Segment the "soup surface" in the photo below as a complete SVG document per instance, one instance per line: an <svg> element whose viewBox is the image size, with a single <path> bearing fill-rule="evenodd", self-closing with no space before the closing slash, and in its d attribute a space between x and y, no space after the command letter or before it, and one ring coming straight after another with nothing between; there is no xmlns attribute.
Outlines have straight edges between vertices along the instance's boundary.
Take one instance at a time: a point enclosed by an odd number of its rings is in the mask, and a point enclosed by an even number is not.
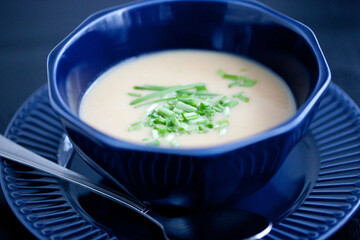
<svg viewBox="0 0 360 240"><path fill-rule="evenodd" d="M79 112L80 118L91 126L113 137L132 142L165 146L196 147L204 147L217 145L242 139L271 128L283 122L293 115L296 110L295 101L288 87L282 79L265 67L249 59L230 54L200 50L171 50L144 55L124 61L114 66L102 74L88 89L81 102ZM193 88L178 89L185 85ZM163 113L159 108L166 108ZM178 91L165 90L172 88ZM138 89L133 88L138 85Z"/></svg>

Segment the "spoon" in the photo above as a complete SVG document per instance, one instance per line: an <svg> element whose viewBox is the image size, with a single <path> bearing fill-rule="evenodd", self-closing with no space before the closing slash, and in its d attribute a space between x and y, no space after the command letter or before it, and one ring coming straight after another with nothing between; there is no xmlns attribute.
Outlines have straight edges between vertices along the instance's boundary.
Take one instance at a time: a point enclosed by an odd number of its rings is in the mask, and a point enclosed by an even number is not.
<svg viewBox="0 0 360 240"><path fill-rule="evenodd" d="M114 201L124 206L145 217L158 226L166 239L229 239L260 239L269 233L272 227L272 223L270 222L262 215L242 210L226 209L221 209L189 214L184 216L170 217L162 215L155 211L147 204L137 199L110 189L78 173L57 164L30 151L1 135L0 136L0 156L18 163L23 164L48 173L66 181L79 185L99 195Z"/></svg>

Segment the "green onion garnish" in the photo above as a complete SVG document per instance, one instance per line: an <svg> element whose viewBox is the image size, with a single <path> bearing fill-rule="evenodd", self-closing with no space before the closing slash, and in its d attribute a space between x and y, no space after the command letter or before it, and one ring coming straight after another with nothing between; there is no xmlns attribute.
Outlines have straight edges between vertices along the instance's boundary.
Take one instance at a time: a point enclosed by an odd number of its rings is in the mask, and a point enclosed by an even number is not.
<svg viewBox="0 0 360 240"><path fill-rule="evenodd" d="M174 112L162 106L158 108L158 113L163 116L165 117L169 117L175 114Z"/></svg>
<svg viewBox="0 0 360 240"><path fill-rule="evenodd" d="M170 87L157 86L153 85L146 85L144 86L135 86L132 88L139 90L144 90L157 91L161 91L166 89Z"/></svg>
<svg viewBox="0 0 360 240"><path fill-rule="evenodd" d="M141 94L135 93L133 93L129 92L128 95L130 96L137 97L141 97Z"/></svg>
<svg viewBox="0 0 360 240"><path fill-rule="evenodd" d="M173 109L173 113L174 112L179 114L184 112L184 111L176 107Z"/></svg>
<svg viewBox="0 0 360 240"><path fill-rule="evenodd" d="M131 125L128 129L128 131L133 131L141 129L143 127L143 123L144 122L140 121L132 124Z"/></svg>
<svg viewBox="0 0 360 240"><path fill-rule="evenodd" d="M239 79L228 85L230 88L234 86L249 87L255 86L254 85L258 82L255 80L253 80L243 76L240 76Z"/></svg>
<svg viewBox="0 0 360 240"><path fill-rule="evenodd" d="M250 99L249 98L244 96L242 92L241 93L233 95L233 97L239 98L241 100L245 102L249 102Z"/></svg>
<svg viewBox="0 0 360 240"><path fill-rule="evenodd" d="M231 102L232 99L228 97L225 96L223 97L219 100L219 103L225 106L230 102Z"/></svg>
<svg viewBox="0 0 360 240"><path fill-rule="evenodd" d="M217 72L218 75L225 79L232 80L238 80L238 76L237 75L233 75L227 74L221 69L220 68Z"/></svg>
<svg viewBox="0 0 360 240"><path fill-rule="evenodd" d="M159 104L155 103L153 104L147 109L146 110L146 115L154 114L153 113L154 111L158 105Z"/></svg>
<svg viewBox="0 0 360 240"><path fill-rule="evenodd" d="M163 124L163 125L166 124L166 119L160 116L158 117L154 120L154 123Z"/></svg>
<svg viewBox="0 0 360 240"><path fill-rule="evenodd" d="M172 87L166 88L163 90L147 95L139 98L131 102L130 101L130 105L134 105L141 102L154 98L163 96L166 94L182 90L188 89L195 88L199 86L203 86L205 84L199 83L201 84L193 84L189 85Z"/></svg>
<svg viewBox="0 0 360 240"><path fill-rule="evenodd" d="M152 146L160 146L160 141L157 139L153 140L153 141L148 143L147 145Z"/></svg>
<svg viewBox="0 0 360 240"><path fill-rule="evenodd" d="M225 117L229 117L230 113L230 109L229 106L227 106L225 107L223 112Z"/></svg>
<svg viewBox="0 0 360 240"><path fill-rule="evenodd" d="M236 106L238 103L238 101L233 99L234 100L232 100L228 103L225 105L231 108L232 107Z"/></svg>
<svg viewBox="0 0 360 240"><path fill-rule="evenodd" d="M190 105L182 102L180 100L176 105L175 107L178 109L182 110L186 112L194 112L198 109L197 108Z"/></svg>
<svg viewBox="0 0 360 240"><path fill-rule="evenodd" d="M228 85L230 88L234 86L249 87L255 86L254 85L258 82L245 76L233 75L225 73L222 69L219 69L217 72L218 75L224 79L230 80L234 81Z"/></svg>
<svg viewBox="0 0 360 240"><path fill-rule="evenodd" d="M198 114L194 112L189 112L191 113L184 113L183 115L185 119L189 121L192 120L196 119L200 116Z"/></svg>
<svg viewBox="0 0 360 240"><path fill-rule="evenodd" d="M220 128L228 127L229 123L228 120L220 120L222 121L218 121L217 124L218 124L217 127Z"/></svg>

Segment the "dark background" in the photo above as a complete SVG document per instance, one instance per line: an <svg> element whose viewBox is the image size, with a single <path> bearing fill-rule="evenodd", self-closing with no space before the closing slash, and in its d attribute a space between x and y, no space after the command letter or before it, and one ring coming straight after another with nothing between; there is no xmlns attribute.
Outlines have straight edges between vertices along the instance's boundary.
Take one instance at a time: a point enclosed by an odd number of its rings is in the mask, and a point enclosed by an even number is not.
<svg viewBox="0 0 360 240"><path fill-rule="evenodd" d="M0 133L4 132L11 118L20 106L37 88L46 83L46 58L51 49L76 27L79 23L92 13L101 9L121 4L130 1L112 0L0 0ZM262 0L261 2L302 22L309 26L316 34L332 71L333 81L352 97L359 106L360 102L360 0ZM2 194L0 192L0 239L33 239L34 237L20 224L7 205ZM357 213L344 227L331 238L332 240L349 239L360 239L360 213Z"/></svg>

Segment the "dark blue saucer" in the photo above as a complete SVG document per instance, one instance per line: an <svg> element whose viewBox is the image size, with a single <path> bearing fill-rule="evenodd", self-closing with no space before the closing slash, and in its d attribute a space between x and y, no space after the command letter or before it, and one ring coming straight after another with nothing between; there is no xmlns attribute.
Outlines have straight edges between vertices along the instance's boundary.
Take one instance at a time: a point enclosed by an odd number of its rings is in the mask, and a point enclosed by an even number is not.
<svg viewBox="0 0 360 240"><path fill-rule="evenodd" d="M358 209L360 200L359 174L360 176L360 113L358 108L348 96L335 85L331 85L324 96L322 103L306 137L295 147L278 172L265 187L233 204L234 208L245 209L265 215L274 222L274 228L265 239L326 239L343 225ZM0 176L2 188L9 205L22 223L39 239L161 239L161 233L154 225L123 207L77 187L52 177L40 171L19 165L2 158L0 162ZM6 134L9 138L53 161L61 162L64 158L71 157L68 167L99 181L106 181L83 162L77 154L69 156L67 146L64 142L64 132L60 123L49 104L46 85L31 96L18 111L9 125Z"/></svg>

